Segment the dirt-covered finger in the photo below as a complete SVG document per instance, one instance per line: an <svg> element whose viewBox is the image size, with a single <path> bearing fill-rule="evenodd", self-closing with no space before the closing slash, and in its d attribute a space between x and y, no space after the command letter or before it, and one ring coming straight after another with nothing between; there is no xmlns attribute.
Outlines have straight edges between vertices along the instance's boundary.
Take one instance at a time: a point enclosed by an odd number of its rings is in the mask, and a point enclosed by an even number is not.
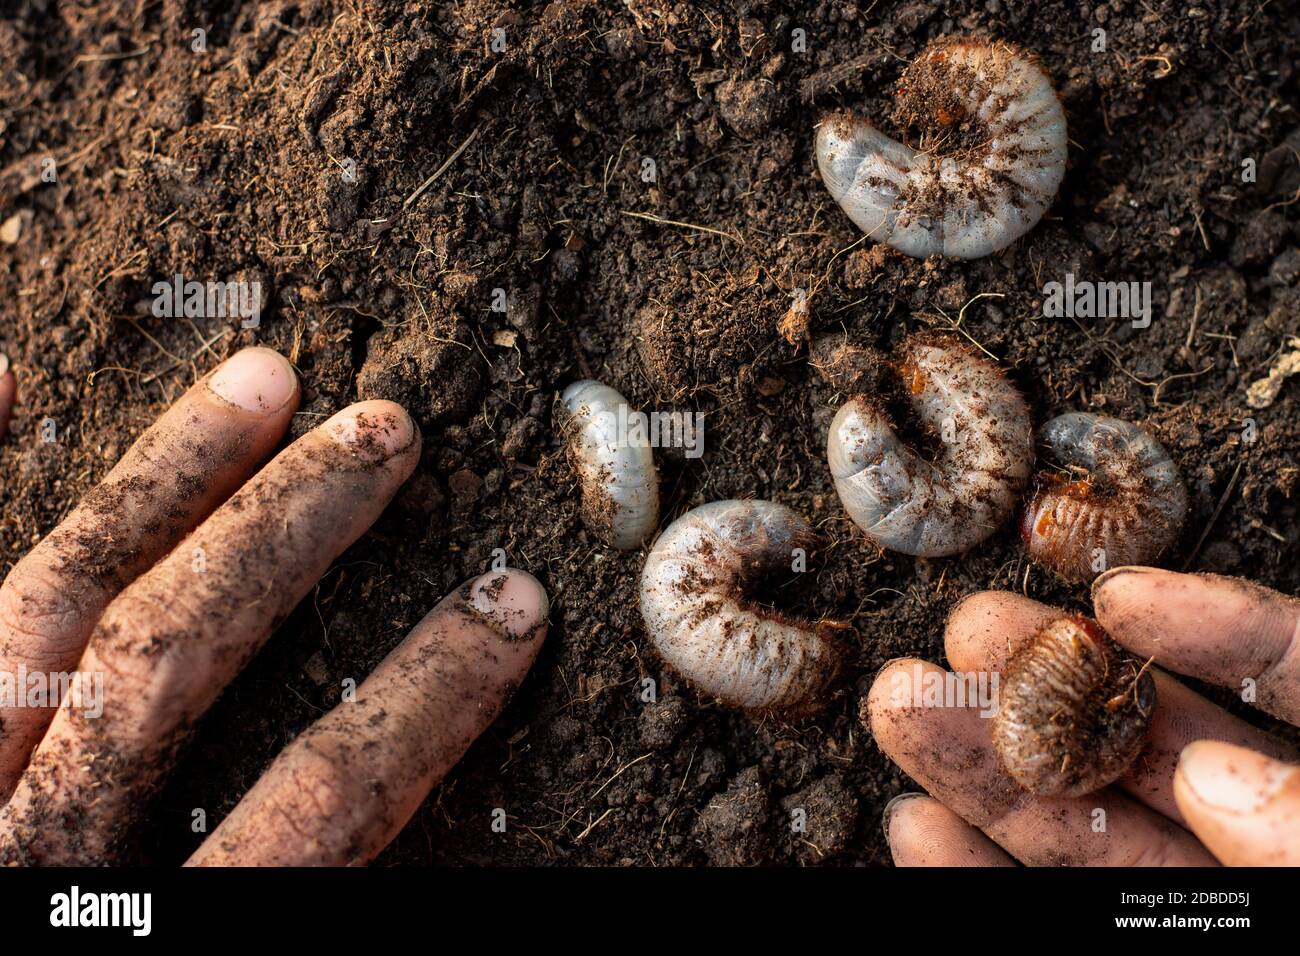
<svg viewBox="0 0 1300 956"><path fill-rule="evenodd" d="M1164 668L1239 690L1267 712L1296 724L1300 719L1300 601L1242 579L1208 574L1183 574L1154 568L1126 567L1107 572L1092 585L1097 618L1113 637L1136 655L1152 658Z"/></svg>
<svg viewBox="0 0 1300 956"><path fill-rule="evenodd" d="M1238 866L1300 866L1300 766L1219 741L1199 741L1189 745L1181 755L1175 780L1175 792L1179 806L1193 831L1224 864Z"/></svg>
<svg viewBox="0 0 1300 956"><path fill-rule="evenodd" d="M906 659L890 663L880 672L865 702L862 715L882 750L929 793L982 831L1018 860L1031 865L1210 865L1215 861L1191 835L1170 820L1110 787L1078 798L1037 798L1023 791L1003 769L993 749L989 708L952 703L935 694L944 682L944 669L923 661Z"/></svg>
<svg viewBox="0 0 1300 956"><path fill-rule="evenodd" d="M924 794L907 793L894 798L886 807L884 815L884 830L895 865L901 867L1013 867L1016 863L1007 853L984 834L938 801Z"/></svg>
<svg viewBox="0 0 1300 956"><path fill-rule="evenodd" d="M94 624L114 595L173 547L254 472L281 440L296 409L300 393L296 375L287 360L272 350L252 347L236 354L191 388L138 439L106 477L65 520L14 567L0 589L0 673L27 687L58 685L75 668ZM25 697L19 706L0 709L0 800L6 797L53 715L57 701Z"/></svg>
<svg viewBox="0 0 1300 956"><path fill-rule="evenodd" d="M343 865L367 862L394 838L429 792L496 717L532 663L545 635L548 604L545 590L530 574L510 569L479 576L439 603L358 689L355 701L341 703L293 742L189 861L191 865Z"/></svg>
<svg viewBox="0 0 1300 956"><path fill-rule="evenodd" d="M62 705L0 818L0 861L87 862L113 858L133 814L140 813L194 723L334 560L370 526L414 468L421 444L415 425L399 405L374 400L349 407L287 448L198 528L182 546L134 582L106 609L93 633L79 669L84 680L102 681L101 714L88 712L71 697Z"/></svg>
<svg viewBox="0 0 1300 956"><path fill-rule="evenodd" d="M1156 686L1156 708L1151 718L1145 748L1117 784L1147 805L1174 820L1182 822L1173 789L1174 771L1183 748L1193 741L1207 737L1250 747L1285 760L1296 756L1289 745L1234 716L1164 672L1153 668L1151 672ZM1036 631L1065 613L1011 592L981 592L964 599L949 617L945 638L948 661L955 671L965 673L1003 672L1009 659L1031 640Z"/></svg>

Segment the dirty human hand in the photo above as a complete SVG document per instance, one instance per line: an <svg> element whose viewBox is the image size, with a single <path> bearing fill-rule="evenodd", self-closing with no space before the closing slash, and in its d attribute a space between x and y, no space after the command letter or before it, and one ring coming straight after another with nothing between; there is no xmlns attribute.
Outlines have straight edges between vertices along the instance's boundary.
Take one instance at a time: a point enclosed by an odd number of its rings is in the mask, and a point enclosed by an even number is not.
<svg viewBox="0 0 1300 956"><path fill-rule="evenodd" d="M420 460L419 431L400 405L376 400L351 405L291 444L258 470L286 432L301 395L291 364L268 348L250 348L236 354L191 388L140 438L109 474L55 530L14 566L0 590L0 680L12 685L0 702L0 864L95 864L120 859L134 823L170 769L188 733L224 688L339 555L373 523ZM355 700L342 702L289 745L189 861L206 865L347 864L368 861L396 835L429 792L499 712L537 654L546 629L547 595L525 571L505 570L474 579L440 602L356 690ZM34 674L55 683L71 673L70 689L57 708L26 698Z"/></svg>
<svg viewBox="0 0 1300 956"><path fill-rule="evenodd" d="M1154 659L1157 702L1145 751L1114 785L1078 798L1039 798L1019 789L1000 765L991 744L990 722L978 708L896 706L890 689L939 668L923 661L891 661L876 679L863 712L882 750L930 793L897 797L885 811L886 835L897 865L1104 865L1300 865L1300 770L1295 749L1235 717L1174 679L1170 671L1240 690L1253 689L1256 707L1284 720L1300 724L1300 602L1238 579L1128 566L1107 572L1092 586L1096 618L1112 637L1140 660ZM1011 592L985 592L968 597L950 615L945 636L947 659L956 672L1002 671L1010 657L1040 628L1063 613Z"/></svg>

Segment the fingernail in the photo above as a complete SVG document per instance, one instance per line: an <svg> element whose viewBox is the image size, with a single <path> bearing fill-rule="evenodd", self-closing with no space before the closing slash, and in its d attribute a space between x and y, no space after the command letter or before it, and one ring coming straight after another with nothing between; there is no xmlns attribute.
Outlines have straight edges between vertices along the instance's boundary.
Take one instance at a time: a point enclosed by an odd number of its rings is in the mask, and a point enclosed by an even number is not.
<svg viewBox="0 0 1300 956"><path fill-rule="evenodd" d="M1177 772L1200 801L1212 808L1232 813L1253 813L1265 807L1300 773L1300 769L1253 752L1217 741L1195 741L1181 751Z"/></svg>
<svg viewBox="0 0 1300 956"><path fill-rule="evenodd" d="M478 613L484 621L504 636L514 640L530 638L545 624L549 609L549 599L543 586L529 573L516 569L505 569L480 576L466 585L463 594L466 605Z"/></svg>
<svg viewBox="0 0 1300 956"><path fill-rule="evenodd" d="M885 806L882 815L882 824L886 842L889 843L891 818L898 807L905 801L926 795L920 792L903 792L892 798Z"/></svg>
<svg viewBox="0 0 1300 956"><path fill-rule="evenodd" d="M6 353L0 352L0 378L7 374L10 368L10 361Z"/></svg>
<svg viewBox="0 0 1300 956"><path fill-rule="evenodd" d="M250 347L239 352L224 362L208 380L208 389L225 401L251 412L262 414L280 410L297 392L297 379L292 367L285 358L273 350L262 347Z"/></svg>
<svg viewBox="0 0 1300 956"><path fill-rule="evenodd" d="M1138 574L1154 570L1149 568L1138 566L1123 566L1107 570L1094 580L1091 586L1091 597L1095 605L1099 592L1104 585L1119 576Z"/></svg>
<svg viewBox="0 0 1300 956"><path fill-rule="evenodd" d="M897 663L914 660L906 655L901 655L886 660L877 670L873 676L872 683L879 679L883 673Z"/></svg>
<svg viewBox="0 0 1300 956"><path fill-rule="evenodd" d="M383 400L372 400L356 403L337 413L320 426L320 432L364 460L379 463L410 447L417 434L414 422L399 404Z"/></svg>

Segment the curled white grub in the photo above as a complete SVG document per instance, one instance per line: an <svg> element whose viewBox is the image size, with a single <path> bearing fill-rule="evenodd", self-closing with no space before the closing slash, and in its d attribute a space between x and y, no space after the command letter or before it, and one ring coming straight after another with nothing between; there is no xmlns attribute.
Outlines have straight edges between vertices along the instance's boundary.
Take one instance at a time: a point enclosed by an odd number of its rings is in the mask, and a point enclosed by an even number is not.
<svg viewBox="0 0 1300 956"><path fill-rule="evenodd" d="M1032 422L1023 398L997 365L955 341L920 336L904 341L894 361L913 414L922 429L926 453L911 448L898 435L887 411L871 397L857 395L842 406L832 422L828 439L828 458L837 491L850 518L875 542L885 548L927 558L962 553L990 536L1011 514L1033 466Z"/></svg>
<svg viewBox="0 0 1300 956"><path fill-rule="evenodd" d="M582 380L567 387L561 395L565 415L564 436L569 459L581 483L583 522L606 543L621 550L636 549L652 534L659 520L658 476L650 443L642 432L627 427L635 413L625 398L612 388L594 380Z"/></svg>
<svg viewBox="0 0 1300 956"><path fill-rule="evenodd" d="M1041 473L1021 520L1021 535L1030 558L1072 582L1090 581L1107 568L1152 563L1178 540L1188 506L1188 493L1168 452L1153 436L1128 421L1078 411L1058 416L1043 426L1041 437L1049 458L1060 470Z"/></svg>
<svg viewBox="0 0 1300 956"><path fill-rule="evenodd" d="M896 117L900 128L921 128L919 150L889 138L867 119L840 112L824 119L817 129L815 147L818 165L827 189L856 225L873 238L915 258L936 255L967 259L982 257L1003 248L1031 229L1053 202L1065 172L1068 137L1064 111L1051 82L1035 57L1007 43L961 38L935 41L908 68L901 79Z"/></svg>
<svg viewBox="0 0 1300 956"><path fill-rule="evenodd" d="M755 710L811 711L824 702L823 693L839 672L844 648L821 625L788 617L749 599L754 587L763 580L800 566L815 536L804 518L783 505L761 500L727 500L707 504L687 512L666 529L650 551L642 572L640 602L646 626L665 662L697 686L732 705Z"/></svg>

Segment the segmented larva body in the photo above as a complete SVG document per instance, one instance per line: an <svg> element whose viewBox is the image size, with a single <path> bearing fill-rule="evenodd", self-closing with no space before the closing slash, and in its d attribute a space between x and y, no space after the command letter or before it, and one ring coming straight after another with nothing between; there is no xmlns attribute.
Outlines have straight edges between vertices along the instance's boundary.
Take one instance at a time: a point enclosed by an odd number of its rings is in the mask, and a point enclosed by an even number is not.
<svg viewBox="0 0 1300 956"><path fill-rule="evenodd" d="M1039 632L1030 643L1012 658L1002 679L998 710L992 724L994 746L1004 767L1022 787L1040 796L1077 796L1097 790L1121 776L1142 750L1156 700L1155 683L1141 662L1122 651L1093 620L1081 616L1058 619Z"/></svg>
<svg viewBox="0 0 1300 956"><path fill-rule="evenodd" d="M933 42L901 77L897 114L900 127L919 126L924 133L917 151L884 135L867 119L840 112L824 119L817 129L815 147L819 170L829 191L855 224L871 237L909 255L978 258L1004 248L1034 226L1054 200L1065 172L1068 139L1066 119L1058 95L1035 57L1009 44L972 39L950 39Z"/></svg>
<svg viewBox="0 0 1300 956"><path fill-rule="evenodd" d="M1069 413L1050 420L1042 429L1041 438L1050 458L1066 469L1066 473L1042 473L1021 519L1021 535L1030 558L1074 582L1088 581L1111 567L1150 563L1175 542L1181 530L1188 504L1188 494L1168 453L1158 441L1135 424L1089 413Z"/></svg>
<svg viewBox="0 0 1300 956"><path fill-rule="evenodd" d="M729 704L755 710L811 711L823 702L823 693L840 669L843 646L812 623L785 616L748 599L747 591L768 576L790 572L798 559L797 548L805 553L815 539L807 521L790 509L772 502L727 500L707 504L687 512L666 529L650 551L642 572L640 602L646 626L664 660L692 683Z"/></svg>
<svg viewBox="0 0 1300 956"><path fill-rule="evenodd" d="M626 399L614 389L594 380L583 380L568 386L560 396L565 412L564 432L569 457L581 483L583 522L610 546L625 550L638 548L653 532L659 520L658 476L651 448L643 433L633 434L627 427L628 417L634 413Z"/></svg>
<svg viewBox="0 0 1300 956"><path fill-rule="evenodd" d="M936 438L934 455L924 455L903 443L884 408L866 396L855 396L840 408L832 423L828 439L829 464L841 502L852 520L881 547L928 558L962 553L990 536L1012 513L1033 467L1032 422L1023 398L997 365L955 342L913 336L900 347L897 366L914 413L927 433Z"/></svg>

